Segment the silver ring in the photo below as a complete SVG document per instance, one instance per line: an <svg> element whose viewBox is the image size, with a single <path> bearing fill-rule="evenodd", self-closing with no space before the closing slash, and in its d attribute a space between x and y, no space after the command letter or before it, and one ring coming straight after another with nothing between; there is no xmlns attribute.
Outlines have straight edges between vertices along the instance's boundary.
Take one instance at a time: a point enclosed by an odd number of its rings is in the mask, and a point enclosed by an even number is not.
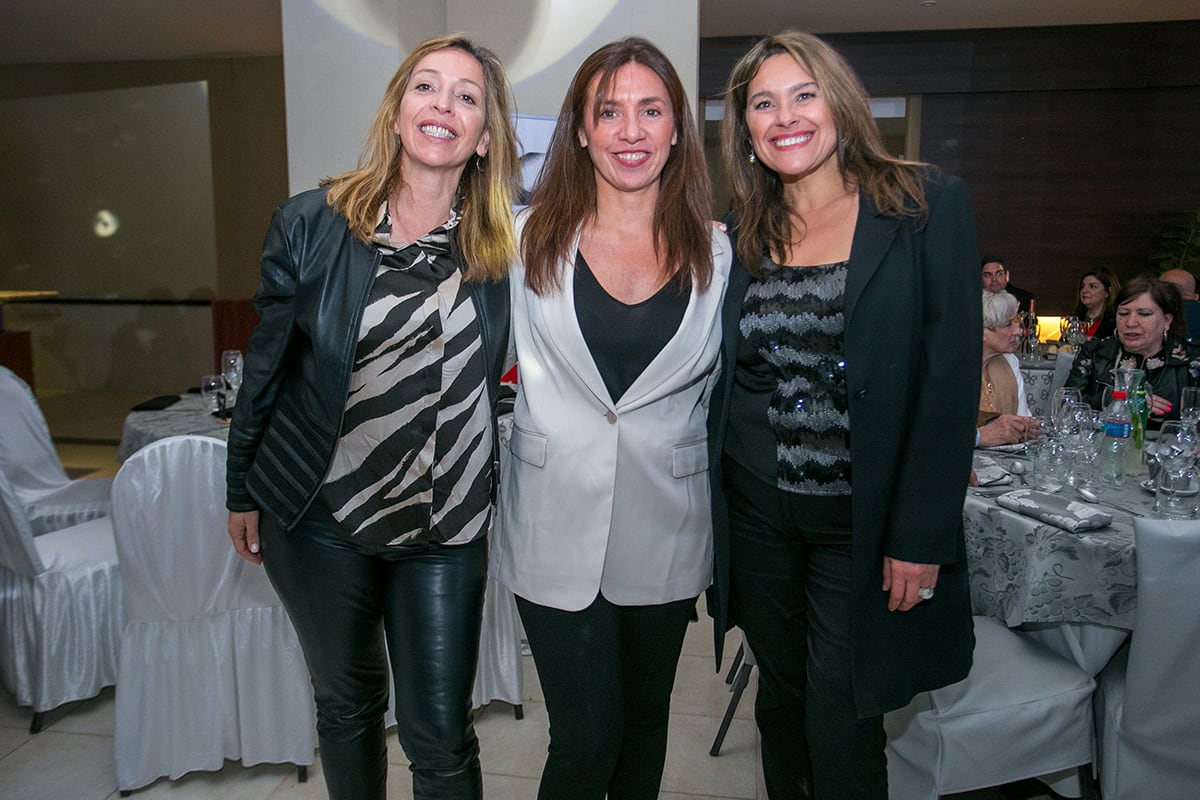
<svg viewBox="0 0 1200 800"><path fill-rule="evenodd" d="M921 600L931 600L934 596L935 593L933 587L919 587L917 594Z"/></svg>

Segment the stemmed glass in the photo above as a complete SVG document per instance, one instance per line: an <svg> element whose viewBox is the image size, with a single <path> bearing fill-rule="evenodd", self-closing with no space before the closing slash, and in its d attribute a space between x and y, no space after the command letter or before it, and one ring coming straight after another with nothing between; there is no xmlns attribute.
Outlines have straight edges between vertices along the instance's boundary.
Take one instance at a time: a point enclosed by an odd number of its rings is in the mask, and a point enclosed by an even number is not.
<svg viewBox="0 0 1200 800"><path fill-rule="evenodd" d="M1200 440L1191 424L1180 421L1167 421L1162 424L1152 457L1148 456L1147 463L1153 458L1158 467L1155 483L1155 509L1162 516L1169 518L1190 518L1195 510L1196 480L1195 465L1197 456L1200 452Z"/></svg>
<svg viewBox="0 0 1200 800"><path fill-rule="evenodd" d="M1081 392L1078 388L1058 387L1052 394L1050 409L1051 436L1071 435L1075 426L1073 416L1074 410L1083 405Z"/></svg>
<svg viewBox="0 0 1200 800"><path fill-rule="evenodd" d="M236 398L242 382L243 368L243 357L240 350L224 350L221 355L221 373L230 390L228 406L236 405Z"/></svg>
<svg viewBox="0 0 1200 800"><path fill-rule="evenodd" d="M200 384L200 392L205 408L211 413L216 414L224 410L226 403L224 376L215 374L209 374L201 377Z"/></svg>
<svg viewBox="0 0 1200 800"><path fill-rule="evenodd" d="M1184 387L1182 390L1180 404L1180 420L1191 425L1194 429L1200 426L1200 387Z"/></svg>

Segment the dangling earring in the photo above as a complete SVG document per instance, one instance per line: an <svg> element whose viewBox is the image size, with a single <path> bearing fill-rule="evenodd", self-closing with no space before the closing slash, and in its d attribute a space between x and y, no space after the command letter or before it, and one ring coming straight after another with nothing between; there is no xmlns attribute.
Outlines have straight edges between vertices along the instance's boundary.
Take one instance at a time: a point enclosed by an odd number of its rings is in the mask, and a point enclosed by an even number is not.
<svg viewBox="0 0 1200 800"><path fill-rule="evenodd" d="M475 162L475 168L477 172L483 172L485 167L484 160L486 156L478 155Z"/></svg>
<svg viewBox="0 0 1200 800"><path fill-rule="evenodd" d="M757 161L757 157L752 148L749 153L748 160L750 164L755 164Z"/></svg>

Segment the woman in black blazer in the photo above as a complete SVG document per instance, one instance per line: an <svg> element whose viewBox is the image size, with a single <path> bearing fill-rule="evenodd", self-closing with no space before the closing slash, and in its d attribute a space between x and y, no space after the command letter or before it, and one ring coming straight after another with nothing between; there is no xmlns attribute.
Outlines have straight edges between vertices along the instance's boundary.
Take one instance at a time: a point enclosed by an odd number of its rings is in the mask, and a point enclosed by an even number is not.
<svg viewBox="0 0 1200 800"><path fill-rule="evenodd" d="M734 198L730 225L736 256L724 310L724 369L709 412L716 546L714 589L710 596L719 647L728 626L741 626L761 670L755 715L761 732L764 774L770 798L881 798L887 796L882 713L906 704L916 693L963 679L969 670L974 642L960 517L974 440L981 341L979 335L981 284L971 206L963 183L930 167L897 160L885 151L858 78L836 52L815 36L789 31L758 42L731 72L721 140Z"/></svg>

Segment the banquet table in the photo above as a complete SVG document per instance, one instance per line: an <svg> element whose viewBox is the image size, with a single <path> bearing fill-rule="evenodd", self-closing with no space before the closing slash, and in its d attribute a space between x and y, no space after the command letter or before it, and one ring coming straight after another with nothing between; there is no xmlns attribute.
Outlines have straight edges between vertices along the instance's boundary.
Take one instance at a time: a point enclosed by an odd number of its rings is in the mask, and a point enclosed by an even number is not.
<svg viewBox="0 0 1200 800"><path fill-rule="evenodd" d="M1092 623L1126 629L1133 628L1133 610L1136 603L1135 559L1132 514L1145 515L1152 513L1154 496L1131 477L1123 487L1104 489L1102 498L1129 511L1100 505L1096 508L1111 514L1114 522L1108 527L1076 533L999 506L994 495L1006 488L1021 488L1015 483L1010 486L968 490L963 516L974 613L992 616L1013 627L1026 623ZM1003 464L1019 455L991 454ZM1060 493L1072 492L1067 486Z"/></svg>
<svg viewBox="0 0 1200 800"><path fill-rule="evenodd" d="M1129 477L1126 486L1101 490L1102 499L1124 510L1098 504L1097 508L1113 516L1111 526L1075 533L1000 506L995 499L998 491L1021 488L1015 480L1012 486L969 489L962 509L973 614L994 617L1045 645L1095 676L1133 630L1136 587L1133 517L1152 514L1154 496ZM988 453L1003 465L1018 457L1033 471L1027 459L1017 454ZM1066 486L1059 494L1074 491Z"/></svg>
<svg viewBox="0 0 1200 800"><path fill-rule="evenodd" d="M125 418L117 455L118 460L123 461L143 447L162 438L178 435L203 435L228 440L229 423L219 421L205 409L201 395L193 393L181 395L179 401L164 409L148 411L131 411Z"/></svg>

